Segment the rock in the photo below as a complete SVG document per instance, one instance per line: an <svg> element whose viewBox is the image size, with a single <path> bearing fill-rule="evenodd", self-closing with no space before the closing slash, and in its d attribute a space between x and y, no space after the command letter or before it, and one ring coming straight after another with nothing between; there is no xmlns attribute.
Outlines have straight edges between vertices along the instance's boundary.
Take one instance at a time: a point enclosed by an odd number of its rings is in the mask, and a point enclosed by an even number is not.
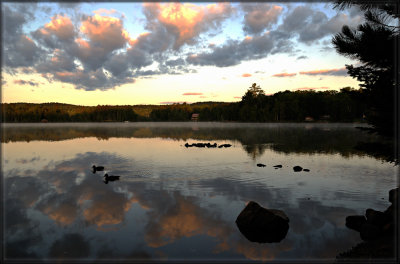
<svg viewBox="0 0 400 264"><path fill-rule="evenodd" d="M266 167L266 165L261 163L259 163L258 162L257 167Z"/></svg>
<svg viewBox="0 0 400 264"><path fill-rule="evenodd" d="M365 214L367 221L367 223L380 227L382 227L386 224L390 222L390 217L386 214L382 212L374 210L375 209L367 209Z"/></svg>
<svg viewBox="0 0 400 264"><path fill-rule="evenodd" d="M394 211L395 213L394 206L393 204L389 206L384 212L384 215L385 213L388 217L393 218L394 216Z"/></svg>
<svg viewBox="0 0 400 264"><path fill-rule="evenodd" d="M299 166L295 166L294 168L293 166L293 170L296 172L299 172L303 170L303 168Z"/></svg>
<svg viewBox="0 0 400 264"><path fill-rule="evenodd" d="M383 229L377 226L367 223L363 225L362 226L360 232L360 236L362 240L367 241L376 239L380 237L383 233Z"/></svg>
<svg viewBox="0 0 400 264"><path fill-rule="evenodd" d="M267 209L262 207L254 201L250 201L247 205L241 212L237 218L236 223L240 231L246 238L252 242L265 243L279 242L286 237L289 227L289 219L283 211L274 209Z"/></svg>
<svg viewBox="0 0 400 264"><path fill-rule="evenodd" d="M275 168L282 168L282 165L274 165L276 166L272 166Z"/></svg>
<svg viewBox="0 0 400 264"><path fill-rule="evenodd" d="M389 191L389 203L390 201L393 205L394 202L398 202L398 196L399 188L396 188Z"/></svg>
<svg viewBox="0 0 400 264"><path fill-rule="evenodd" d="M307 172L311 171L308 169L303 169L303 171Z"/></svg>
<svg viewBox="0 0 400 264"><path fill-rule="evenodd" d="M362 215L355 215L351 216L347 216L346 219L346 227L357 231L360 232L361 228L366 222L366 218Z"/></svg>

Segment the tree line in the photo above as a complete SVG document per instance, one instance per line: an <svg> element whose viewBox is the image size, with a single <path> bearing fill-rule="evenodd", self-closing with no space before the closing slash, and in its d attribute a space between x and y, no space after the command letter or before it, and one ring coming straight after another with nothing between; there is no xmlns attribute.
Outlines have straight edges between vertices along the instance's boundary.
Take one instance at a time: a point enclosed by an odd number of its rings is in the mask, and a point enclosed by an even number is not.
<svg viewBox="0 0 400 264"><path fill-rule="evenodd" d="M139 115L132 106L80 106L56 103L35 104L25 103L2 103L2 109L1 122L39 122L43 121L54 122L102 122L111 121L115 122L132 121L189 121L193 113L199 113L199 121L227 121L250 122L301 122L308 118L337 122L347 122L362 121L363 115L366 110L365 97L361 89L357 90L347 87L337 91L322 91L318 92L312 91L286 91L267 96L259 86L255 86L256 90L251 86L239 102L231 103L222 103L214 102L187 104L186 103L161 106L154 106L148 116Z"/></svg>
<svg viewBox="0 0 400 264"><path fill-rule="evenodd" d="M245 94L240 102L209 105L202 107L196 105L184 104L177 104L153 110L150 115L150 119L154 121L188 121L193 113L199 113L198 121L229 121L252 122L302 122L306 120L323 120L335 122L347 122L362 121L365 110L366 112L365 96L361 89L357 90L349 87L343 88L339 91L324 91L316 92L312 90L291 92L291 91L278 92L273 95L265 95L263 91L259 86L255 86L259 92L255 92L252 86Z"/></svg>
<svg viewBox="0 0 400 264"><path fill-rule="evenodd" d="M101 106L103 105L95 106L80 106L67 104L55 103L34 104L28 103L5 103L1 105L2 113L0 122L82 122L101 122L112 121L116 122L123 121L137 121L140 119L137 113L133 110L132 106Z"/></svg>

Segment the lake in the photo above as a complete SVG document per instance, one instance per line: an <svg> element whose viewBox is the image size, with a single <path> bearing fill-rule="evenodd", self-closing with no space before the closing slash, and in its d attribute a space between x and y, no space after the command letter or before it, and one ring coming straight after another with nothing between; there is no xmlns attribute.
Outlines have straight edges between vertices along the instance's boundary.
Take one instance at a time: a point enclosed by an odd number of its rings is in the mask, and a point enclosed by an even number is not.
<svg viewBox="0 0 400 264"><path fill-rule="evenodd" d="M332 260L338 254L349 249L362 241L358 233L345 227L345 216L363 214L368 207L383 211L389 206L388 191L396 187L397 168L392 164L366 154L354 148L360 142L373 142L378 139L355 128L358 124L319 124L309 123L291 124L191 123L91 123L3 124L2 147L2 165L5 223L4 227L5 259L30 261L62 259L95 261L134 260L181 260L192 261L227 260L231 261L266 260ZM290 219L286 237L280 243L264 243L250 242L237 228L235 220L248 201L254 201L267 208L283 210ZM199 143L232 144L227 148L211 148L185 147L185 143ZM104 181L104 173L121 176L118 181ZM92 165L105 166L105 171L92 172ZM310 170L298 172L292 170L297 165ZM257 167L257 163L263 163L267 167Z"/></svg>

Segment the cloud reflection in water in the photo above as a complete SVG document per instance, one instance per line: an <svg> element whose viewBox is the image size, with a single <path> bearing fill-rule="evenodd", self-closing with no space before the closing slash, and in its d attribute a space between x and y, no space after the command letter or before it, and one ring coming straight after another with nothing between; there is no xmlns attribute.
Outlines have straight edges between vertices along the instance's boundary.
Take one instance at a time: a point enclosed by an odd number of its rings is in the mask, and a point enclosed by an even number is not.
<svg viewBox="0 0 400 264"><path fill-rule="evenodd" d="M21 257L44 259L50 258L133 259L166 258L173 259L192 258L215 259L250 259L254 260L329 258L359 242L358 234L345 227L344 220L347 215L362 213L359 208L383 206L386 201L376 201L376 189L386 193L395 180L389 176L393 172L389 167L369 158L355 156L351 161L338 156L296 152L296 156L266 148L254 157L268 161L267 168L258 169L251 158L237 143L228 150L203 149L185 149L182 139L151 138L112 138L107 141L100 141L92 138L74 139L64 143L69 145L67 158L55 151L50 158L42 158L40 149L62 148L63 141L50 142L8 143L3 145L9 154L7 159L12 160L4 169L6 225L6 257L11 259ZM249 242L237 229L234 221L248 200L254 200L268 208L279 208L286 212L291 221L287 236L280 244L266 245ZM294 174L285 169L273 170L271 162L280 159L286 163L316 159L309 174ZM111 174L121 175L121 179L106 185L103 181L103 173L93 174L89 171L93 164L103 164ZM15 144L36 144L36 153L23 158L23 163L14 162L22 160L14 150ZM337 164L347 164L344 176L336 174ZM369 174L350 176L355 171L367 171L369 165L374 167ZM156 133L153 128L139 133ZM373 185L374 189L364 188L363 184ZM360 201L356 204L348 203L356 198ZM30 162L37 164L37 168L30 168ZM357 192L353 189L358 186L364 191ZM380 181L376 181L376 175L381 175ZM265 144L255 141L250 144ZM200 133L201 129L190 133ZM344 187L337 190L336 185Z"/></svg>

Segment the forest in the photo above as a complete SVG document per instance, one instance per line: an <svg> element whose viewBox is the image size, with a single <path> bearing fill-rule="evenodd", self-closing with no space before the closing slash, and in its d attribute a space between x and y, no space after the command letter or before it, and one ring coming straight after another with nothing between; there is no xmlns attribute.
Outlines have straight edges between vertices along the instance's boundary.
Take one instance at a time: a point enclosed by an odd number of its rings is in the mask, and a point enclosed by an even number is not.
<svg viewBox="0 0 400 264"><path fill-rule="evenodd" d="M1 105L2 111L1 122L93 122L156 121L190 121L193 113L199 114L198 121L271 122L293 122L316 121L343 122L358 122L363 121L363 117L367 110L363 89L358 90L348 87L343 88L339 91L315 91L311 90L301 91L289 91L279 92L272 95L265 95L263 90L254 83L243 96L240 102L227 103L221 102L205 102L189 104L155 105L137 105L111 106L107 105L89 106L81 106L57 103L45 103L41 104L25 103L5 103Z"/></svg>

